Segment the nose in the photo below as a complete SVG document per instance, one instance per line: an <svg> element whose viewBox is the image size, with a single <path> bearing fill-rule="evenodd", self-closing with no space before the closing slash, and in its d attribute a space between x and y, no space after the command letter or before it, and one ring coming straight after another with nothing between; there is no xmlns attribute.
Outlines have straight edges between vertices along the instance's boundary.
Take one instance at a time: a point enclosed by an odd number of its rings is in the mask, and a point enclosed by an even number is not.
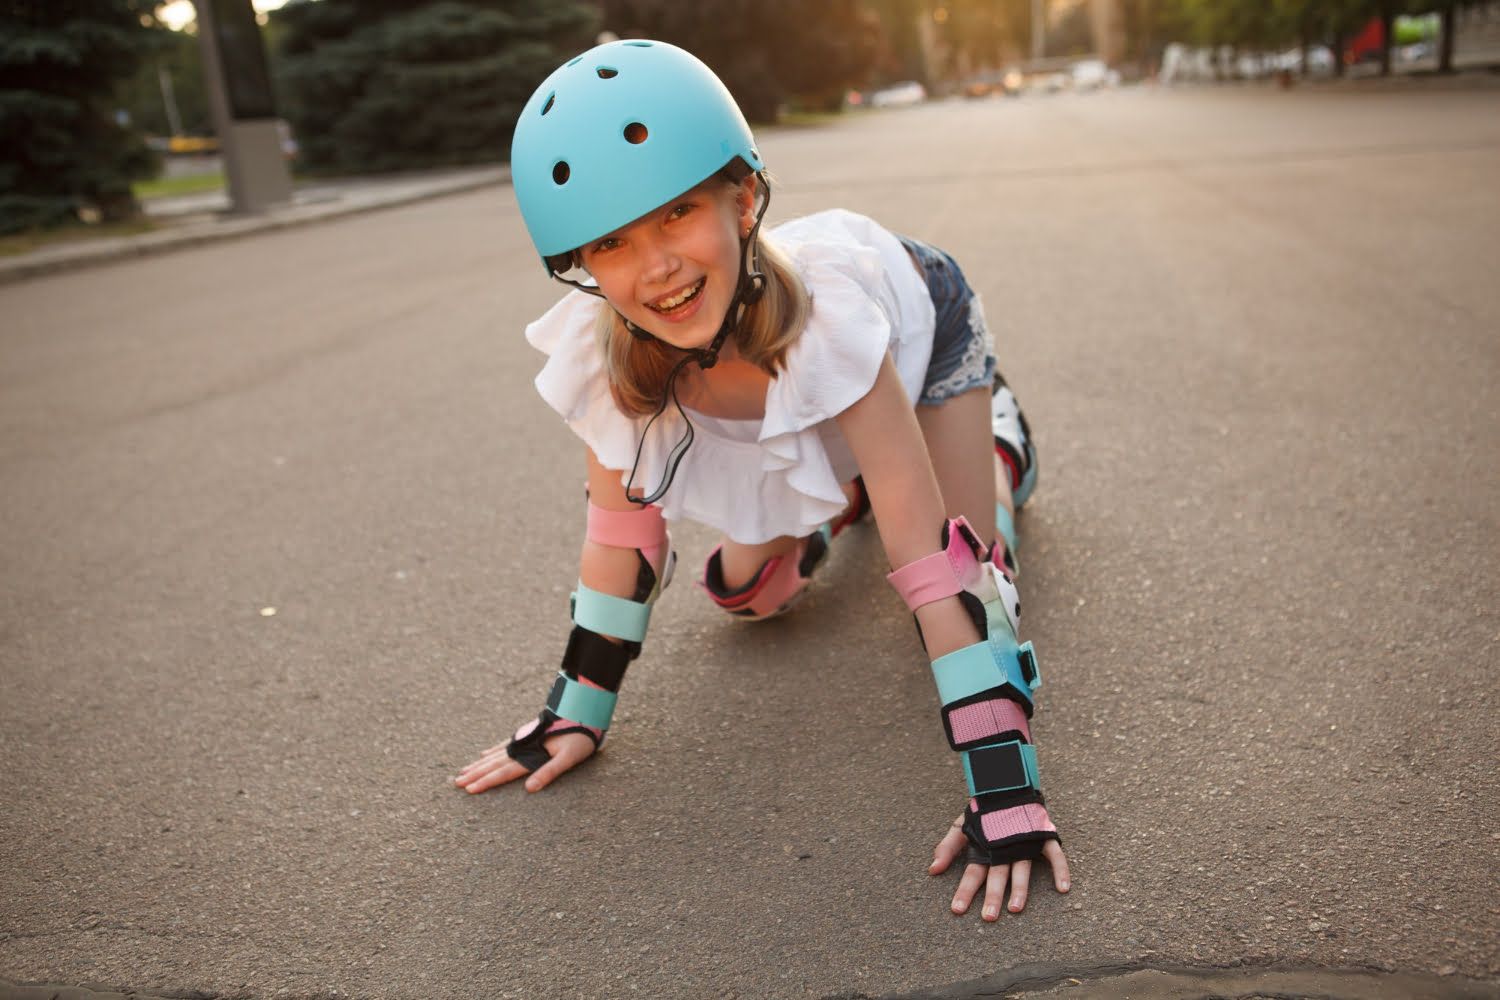
<svg viewBox="0 0 1500 1000"><path fill-rule="evenodd" d="M651 234L638 240L642 276L647 282L658 283L666 281L680 267L680 260L669 242L657 235Z"/></svg>

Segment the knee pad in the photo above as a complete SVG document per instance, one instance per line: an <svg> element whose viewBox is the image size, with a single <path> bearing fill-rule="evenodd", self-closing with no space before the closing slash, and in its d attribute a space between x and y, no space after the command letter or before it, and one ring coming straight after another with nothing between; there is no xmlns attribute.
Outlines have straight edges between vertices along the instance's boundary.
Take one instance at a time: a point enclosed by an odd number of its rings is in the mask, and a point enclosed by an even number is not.
<svg viewBox="0 0 1500 1000"><path fill-rule="evenodd" d="M996 372L992 389L991 412L993 438L996 453L1008 468L1014 506L1019 508L1032 493L1037 481L1037 459L1029 427L1014 395L1001 375Z"/></svg>
<svg viewBox="0 0 1500 1000"><path fill-rule="evenodd" d="M722 570L722 546L715 548L706 561L701 584L715 603L730 614L754 621L763 620L787 612L806 591L812 574L827 555L832 528L826 525L815 533L799 540L790 553L766 560L751 580L741 587L730 590L724 582Z"/></svg>

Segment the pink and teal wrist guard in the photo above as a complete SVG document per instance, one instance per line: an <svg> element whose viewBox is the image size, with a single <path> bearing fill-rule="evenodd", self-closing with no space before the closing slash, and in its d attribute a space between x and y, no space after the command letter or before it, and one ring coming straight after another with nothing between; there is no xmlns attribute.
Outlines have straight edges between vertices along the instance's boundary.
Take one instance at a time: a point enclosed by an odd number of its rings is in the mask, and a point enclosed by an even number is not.
<svg viewBox="0 0 1500 1000"><path fill-rule="evenodd" d="M986 549L963 517L944 525L941 550L898 569L887 577L913 611L933 601L957 595L983 637L982 641L933 660L932 667L939 694L943 726L951 748L961 753L971 801L964 815L964 831L980 863L999 864L1039 857L1044 843L1059 836L1047 815L1029 730L1034 692L1041 684L1031 643L1017 644L1015 587L1003 567L985 558Z"/></svg>
<svg viewBox="0 0 1500 1000"><path fill-rule="evenodd" d="M598 749L612 720L617 694L629 663L639 655L653 604L671 580L674 558L660 509L653 507L623 512L605 510L589 504L587 539L600 544L635 549L640 563L631 600L595 591L579 583L571 599L572 628L559 672L539 717L516 733L506 748L510 756L532 772L551 759L544 745L546 738L576 731L590 737ZM666 553L660 578L653 567Z"/></svg>

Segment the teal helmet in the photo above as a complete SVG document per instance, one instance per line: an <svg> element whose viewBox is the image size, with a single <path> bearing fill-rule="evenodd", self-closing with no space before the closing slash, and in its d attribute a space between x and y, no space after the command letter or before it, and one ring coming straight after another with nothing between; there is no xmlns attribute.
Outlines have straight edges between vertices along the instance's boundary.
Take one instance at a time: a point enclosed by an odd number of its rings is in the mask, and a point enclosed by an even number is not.
<svg viewBox="0 0 1500 1000"><path fill-rule="evenodd" d="M559 67L539 86L520 114L511 146L512 185L533 244L551 273L549 258L568 253L654 210L740 159L750 172L764 169L749 126L727 88L705 64L683 49L659 41L625 40L599 45Z"/></svg>

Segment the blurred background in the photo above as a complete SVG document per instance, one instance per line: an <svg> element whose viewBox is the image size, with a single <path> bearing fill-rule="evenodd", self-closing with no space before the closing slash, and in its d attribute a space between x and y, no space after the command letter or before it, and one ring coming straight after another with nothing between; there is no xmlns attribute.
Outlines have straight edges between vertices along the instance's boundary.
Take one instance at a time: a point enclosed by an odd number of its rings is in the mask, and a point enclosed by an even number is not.
<svg viewBox="0 0 1500 1000"><path fill-rule="evenodd" d="M223 188L226 122L253 119L274 126L274 143L292 178L363 175L504 162L515 117L533 89L558 62L602 39L649 36L688 47L717 70L754 123L795 122L938 99L1041 99L1049 95L1133 85L1209 85L1255 81L1283 87L1308 79L1411 73L1448 73L1500 64L1500 3L1474 0L755 0L244 0L84 0L70 4L9 3L0 17L9 44L0 50L0 136L0 235L138 221L143 199ZM206 4L220 50L208 53L199 31ZM215 86L226 94L215 114Z"/></svg>

